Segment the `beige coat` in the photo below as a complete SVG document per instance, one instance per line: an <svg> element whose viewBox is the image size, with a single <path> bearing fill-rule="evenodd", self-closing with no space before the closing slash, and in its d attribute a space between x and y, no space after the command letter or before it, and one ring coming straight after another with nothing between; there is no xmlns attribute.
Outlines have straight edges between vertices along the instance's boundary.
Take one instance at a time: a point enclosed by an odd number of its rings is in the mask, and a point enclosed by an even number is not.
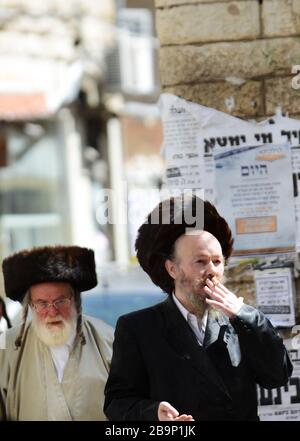
<svg viewBox="0 0 300 441"><path fill-rule="evenodd" d="M55 420L66 421L79 420L101 421L106 420L103 410L104 389L107 378L112 351L113 330L110 326L99 320L85 317L83 321L83 330L86 340L86 345L77 344L73 349L64 370L63 381L59 383L49 348L37 338L30 323L26 330L21 348L15 350L14 342L20 328L14 328L7 332L6 339L6 350L0 350L0 420L40 421Z"/></svg>

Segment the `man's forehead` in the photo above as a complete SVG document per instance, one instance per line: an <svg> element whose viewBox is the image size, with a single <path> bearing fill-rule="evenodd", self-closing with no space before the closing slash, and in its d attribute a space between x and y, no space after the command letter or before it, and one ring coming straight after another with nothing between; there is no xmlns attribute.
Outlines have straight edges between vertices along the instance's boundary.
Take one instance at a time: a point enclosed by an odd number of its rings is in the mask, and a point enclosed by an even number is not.
<svg viewBox="0 0 300 441"><path fill-rule="evenodd" d="M35 284L31 286L29 290L31 295L37 296L58 295L66 295L64 294L69 293L72 291L71 287L69 283L61 282L44 282L46 283Z"/></svg>
<svg viewBox="0 0 300 441"><path fill-rule="evenodd" d="M221 245L217 238L210 233L204 230L194 230L192 234L185 234L179 237L175 243L176 245L176 249L183 250L187 250L191 252L195 252L199 253L203 252L205 254L210 254L212 253L217 255L221 253L222 255L222 250Z"/></svg>

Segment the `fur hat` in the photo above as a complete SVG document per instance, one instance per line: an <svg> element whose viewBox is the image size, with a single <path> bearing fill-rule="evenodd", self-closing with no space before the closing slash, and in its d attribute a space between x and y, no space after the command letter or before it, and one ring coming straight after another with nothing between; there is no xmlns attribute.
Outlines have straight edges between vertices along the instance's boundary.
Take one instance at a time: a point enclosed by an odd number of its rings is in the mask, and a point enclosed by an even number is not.
<svg viewBox="0 0 300 441"><path fill-rule="evenodd" d="M160 202L148 216L145 222L139 228L135 245L138 260L142 268L150 277L153 283L169 294L173 293L174 285L174 281L165 268L165 261L172 256L174 242L182 235L185 234L188 228L192 228L201 229L210 232L221 244L223 256L228 259L233 251L233 240L231 231L227 223L224 218L220 216L215 207L209 202L201 199L194 195L191 197L171 197L170 199ZM186 219L193 219L192 215L194 215L194 223L187 222ZM186 216L187 213L190 217Z"/></svg>
<svg viewBox="0 0 300 441"><path fill-rule="evenodd" d="M11 255L4 259L2 265L6 295L13 300L22 301L28 289L35 284L51 282L67 282L75 289L81 292L91 289L97 285L97 277L95 269L95 263L93 250L76 246L47 246L45 247L38 247L31 249L26 249Z"/></svg>

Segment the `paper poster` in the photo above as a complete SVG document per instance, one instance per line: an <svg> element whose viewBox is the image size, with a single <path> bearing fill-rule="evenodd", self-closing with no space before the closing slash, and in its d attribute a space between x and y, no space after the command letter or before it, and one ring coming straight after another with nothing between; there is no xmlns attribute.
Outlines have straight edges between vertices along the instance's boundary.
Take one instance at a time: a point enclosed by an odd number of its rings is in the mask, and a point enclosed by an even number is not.
<svg viewBox="0 0 300 441"><path fill-rule="evenodd" d="M265 144L260 146L252 146L236 148L229 147L222 150L218 149L214 153L216 181L217 207L221 215L225 217L231 228L235 239L234 248L236 255L253 254L262 254L278 252L290 252L295 250L295 212L293 198L293 191L290 148L288 144L282 145Z"/></svg>
<svg viewBox="0 0 300 441"><path fill-rule="evenodd" d="M168 188L189 189L200 189L203 185L202 176L203 178L203 154L197 143L197 135L199 127L191 109L192 105L184 100L178 99L175 100L167 96L161 98L160 106L164 109L162 118L164 138L163 148L166 165L166 183Z"/></svg>
<svg viewBox="0 0 300 441"><path fill-rule="evenodd" d="M251 146L262 145L267 143L271 143L280 138L280 133L278 128L267 123L259 126L254 122L246 122L237 118L234 126L229 126L225 123L212 127L204 129L199 132L198 140L199 144L204 149L204 177L203 179L207 193L210 197L211 202L216 203L215 178L215 167L213 154L216 149L226 149Z"/></svg>
<svg viewBox="0 0 300 441"><path fill-rule="evenodd" d="M274 142L286 142L290 143L291 147L292 172L295 210L296 224L296 250L300 253L300 121L279 115L277 115L269 119L275 124L270 127L276 127L276 132L274 135ZM263 126L265 127L267 123L264 121Z"/></svg>
<svg viewBox="0 0 300 441"><path fill-rule="evenodd" d="M199 133L203 130L208 130L215 127L234 127L239 123L247 127L248 123L219 111L194 103L187 101L172 94L165 93L161 95L159 102L163 127L164 139L162 150L166 163L166 184L168 188L189 189L206 189L205 198L212 200L213 186L214 181L212 156L210 151L207 158L204 157L204 151L203 144L199 143Z"/></svg>
<svg viewBox="0 0 300 441"><path fill-rule="evenodd" d="M291 144L291 150L293 181L294 201L295 207L296 229L296 248L299 253L300 251L300 121L294 120L290 120L286 127L283 129L281 131ZM287 129L291 124L293 128L292 130Z"/></svg>
<svg viewBox="0 0 300 441"><path fill-rule="evenodd" d="M257 390L258 394L258 412L259 416L262 421L300 421L300 345L296 341L300 340L295 337L284 341L289 353L289 355L294 367L292 375L286 386L270 390L267 390L258 386Z"/></svg>
<svg viewBox="0 0 300 441"><path fill-rule="evenodd" d="M261 310L269 319L275 327L290 327L295 325L295 313L294 302L295 288L292 268L270 268L272 269L256 270L254 272L255 276L256 296L257 309Z"/></svg>
<svg viewBox="0 0 300 441"><path fill-rule="evenodd" d="M214 189L215 181L215 174L213 156L214 149L221 148L261 145L267 143L279 144L284 143L289 143L291 147L292 173L296 224L296 249L300 252L300 121L279 115L275 115L267 120L259 123L253 122L246 122L236 118L236 123L234 127L230 127L226 124L222 124L212 127L204 129L199 132L199 144L203 146L204 152L204 183L206 190L206 194L209 195L212 202L216 202L216 197Z"/></svg>

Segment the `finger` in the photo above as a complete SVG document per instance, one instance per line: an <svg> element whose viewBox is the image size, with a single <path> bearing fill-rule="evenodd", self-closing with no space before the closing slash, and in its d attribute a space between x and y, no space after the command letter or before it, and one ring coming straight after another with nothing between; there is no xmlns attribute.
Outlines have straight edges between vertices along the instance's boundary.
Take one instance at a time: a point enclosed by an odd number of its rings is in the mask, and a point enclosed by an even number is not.
<svg viewBox="0 0 300 441"><path fill-rule="evenodd" d="M173 417L175 416L169 412L167 412L166 415L165 415L168 420L173 420L177 418Z"/></svg>
<svg viewBox="0 0 300 441"><path fill-rule="evenodd" d="M214 277L210 279L211 278L207 279L215 285L215 286L226 289L224 285L221 282L215 275Z"/></svg>
<svg viewBox="0 0 300 441"><path fill-rule="evenodd" d="M224 296L225 295L227 294L222 288L219 284L217 285L213 283L210 279L207 279L206 282L207 285L212 291Z"/></svg>
<svg viewBox="0 0 300 441"><path fill-rule="evenodd" d="M218 280L215 276L212 280L216 286L217 286L221 289L224 290L225 293L230 293L230 292L227 287L223 284L222 284L220 280Z"/></svg>
<svg viewBox="0 0 300 441"><path fill-rule="evenodd" d="M204 289L205 293L209 295L209 297L213 299L218 300L221 302L225 301L224 300L224 294L220 294L217 292L213 290L208 287L204 287Z"/></svg>
<svg viewBox="0 0 300 441"><path fill-rule="evenodd" d="M192 415L188 415L187 417L187 421L195 421Z"/></svg>
<svg viewBox="0 0 300 441"><path fill-rule="evenodd" d="M173 419L176 421L194 421L193 417L190 415L183 414L179 416Z"/></svg>
<svg viewBox="0 0 300 441"><path fill-rule="evenodd" d="M227 307L222 303L215 300L210 299L206 298L205 300L207 304L208 304L214 308L221 311L225 312L229 312Z"/></svg>
<svg viewBox="0 0 300 441"><path fill-rule="evenodd" d="M194 417L193 419L192 415L185 415L185 419L183 420L188 421L194 421Z"/></svg>
<svg viewBox="0 0 300 441"><path fill-rule="evenodd" d="M178 416L174 419L177 420L185 420L187 416L186 414L182 414Z"/></svg>
<svg viewBox="0 0 300 441"><path fill-rule="evenodd" d="M167 416L171 415L171 417L175 417L179 415L179 413L170 403L166 402L161 402L160 404L160 408Z"/></svg>
<svg viewBox="0 0 300 441"><path fill-rule="evenodd" d="M217 302L221 305L228 309L230 309L236 305L238 303L239 305L241 301L240 301L235 297L233 298L229 296L221 296L216 293L212 292L211 300L213 300Z"/></svg>
<svg viewBox="0 0 300 441"><path fill-rule="evenodd" d="M237 304L226 303L226 304L210 299L206 298L206 303L216 309L222 312L230 318L235 317L241 308L243 303L241 301Z"/></svg>
<svg viewBox="0 0 300 441"><path fill-rule="evenodd" d="M218 286L220 283L220 281L214 276L211 280L214 284L214 285Z"/></svg>

